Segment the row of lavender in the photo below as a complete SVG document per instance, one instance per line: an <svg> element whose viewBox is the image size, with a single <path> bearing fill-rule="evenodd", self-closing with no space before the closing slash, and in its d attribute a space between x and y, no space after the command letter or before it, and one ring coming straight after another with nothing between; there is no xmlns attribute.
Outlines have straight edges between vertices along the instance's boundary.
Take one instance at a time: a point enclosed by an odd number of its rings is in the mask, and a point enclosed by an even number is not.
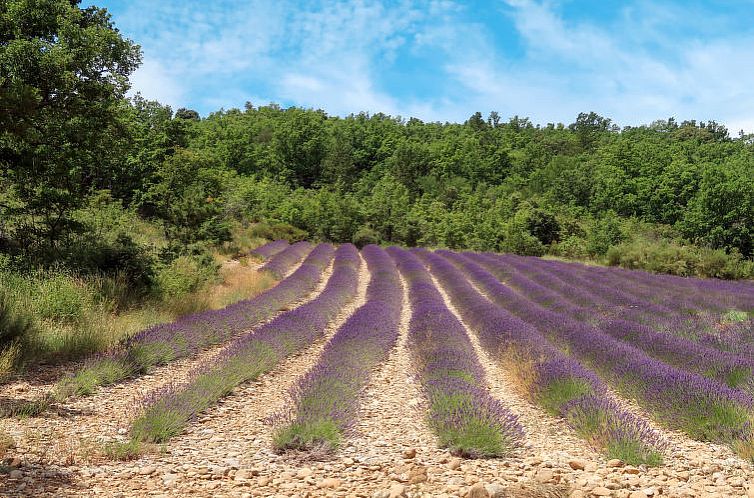
<svg viewBox="0 0 754 498"><path fill-rule="evenodd" d="M725 383L730 387L736 387L752 390L754 386L754 358L750 355L723 351L685 337L661 332L639 321L622 318L622 308L605 300L599 302L600 294L592 290L589 282L577 282L579 286L550 278L527 266L509 262L510 258L487 255L468 255L475 261L497 276L504 278L507 284L522 293L531 300L542 306L575 319L591 321L597 328L617 339L634 344L653 357L673 365L699 373ZM595 304L589 307L587 299L593 299ZM526 269L526 273L518 272L522 267ZM574 305L574 298L580 303Z"/></svg>
<svg viewBox="0 0 754 498"><path fill-rule="evenodd" d="M61 380L56 388L56 396L60 399L73 395L89 395L99 386L109 385L146 372L149 368L191 355L210 346L222 343L270 318L278 311L303 298L314 290L329 262L328 251L333 251L330 246L322 246L312 251L310 245L294 245L280 252L285 255L290 268L310 254L294 273L274 287L253 298L240 301L218 310L210 310L184 316L171 323L155 325L136 334L115 349L92 358L80 369L72 375Z"/></svg>
<svg viewBox="0 0 754 498"><path fill-rule="evenodd" d="M336 333L323 351L316 365L296 384L291 393L292 405L289 411L279 415L277 422L279 426L274 439L276 450L294 449L310 451L332 451L339 446L356 419L359 393L368 380L371 371L385 359L397 340L403 296L401 283L395 264L384 250L372 244L362 249L362 255L367 264L371 277L367 290L366 303L353 314Z"/></svg>
<svg viewBox="0 0 754 498"><path fill-rule="evenodd" d="M574 357L593 368L621 392L639 402L666 426L684 431L694 438L727 443L742 454L750 454L753 445L751 424L752 400L751 396L715 380L678 368L648 356L640 349L612 337L591 324L573 318L566 313L558 312L540 305L502 284L492 275L467 256L444 252L444 256L452 261L499 306L532 325L554 343ZM565 306L564 299L556 299L555 304Z"/></svg>
<svg viewBox="0 0 754 498"><path fill-rule="evenodd" d="M659 464L664 444L646 424L622 410L605 395L606 388L597 377L572 358L565 355L551 345L535 327L493 303L473 287L463 272L443 256L419 250L418 255L426 262L435 276L448 293L451 300L465 322L478 337L481 345L490 357L498 361L514 375L523 393L550 412L564 417L577 432L605 450L608 455L633 464ZM492 285L498 283L494 277L477 272L476 276Z"/></svg>
<svg viewBox="0 0 754 498"><path fill-rule="evenodd" d="M607 289L613 289L604 295L617 305L621 305L620 296L632 296L638 304L622 311L620 315L627 319L646 324L660 331L680 335L722 350L736 351L750 355L754 354L754 284L742 282L736 283L735 289L719 290L723 282L715 281L700 281L696 279L680 279L690 288L668 288L668 284L663 285L661 276L652 277L642 272L630 272L623 270L618 273L600 268L586 269L580 265L547 261L541 265L559 277L602 293ZM667 311L663 313L656 312L656 303L662 303Z"/></svg>
<svg viewBox="0 0 754 498"><path fill-rule="evenodd" d="M463 326L446 306L430 275L422 263L414 254L392 246L388 251L395 260L408 286L408 294L412 312L409 327L408 344L429 405L429 422L438 437L440 445L448 448L454 453L466 456L485 457L506 455L521 443L523 432L516 417L497 400L491 397L485 389L485 374Z"/></svg>
<svg viewBox="0 0 754 498"><path fill-rule="evenodd" d="M289 247L288 241L282 239L269 242L248 252L250 255L254 255L266 260L275 255L279 253L285 249Z"/></svg>
<svg viewBox="0 0 754 498"><path fill-rule="evenodd" d="M286 247L273 255L258 269L261 271L267 271L276 278L283 278L294 266L304 256L312 250L312 245L305 241L301 241Z"/></svg>
<svg viewBox="0 0 754 498"><path fill-rule="evenodd" d="M328 244L320 244L314 251L321 259L324 267L335 254L333 273L322 292L313 300L277 317L259 328L236 339L211 363L200 367L189 376L189 380L179 385L170 385L149 394L143 401L143 412L134 422L131 435L138 441L163 442L181 432L186 423L242 383L252 380L271 369L283 359L305 348L324 334L327 325L355 296L357 291L358 271L361 261L358 250L351 244L340 246L336 251Z"/></svg>

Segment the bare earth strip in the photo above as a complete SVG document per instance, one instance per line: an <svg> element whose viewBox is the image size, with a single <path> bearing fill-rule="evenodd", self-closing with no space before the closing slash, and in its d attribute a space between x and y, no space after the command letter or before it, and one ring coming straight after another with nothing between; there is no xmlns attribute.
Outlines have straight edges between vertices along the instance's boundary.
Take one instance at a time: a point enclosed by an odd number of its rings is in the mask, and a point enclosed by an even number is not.
<svg viewBox="0 0 754 498"><path fill-rule="evenodd" d="M35 473L45 467L55 475L74 474L79 470L77 464L85 464L102 445L103 441L127 440L126 432L138 408L138 403L146 394L169 383L185 381L194 369L217 356L227 347L227 343L210 348L190 358L184 358L156 368L148 374L105 388L90 396L72 399L39 417L24 419L12 418L0 419L0 429L11 435L15 440L17 447L13 452L25 463L28 482L45 482ZM324 272L316 289L304 299L288 307L292 309L312 300L323 290L333 271L332 263ZM261 324L269 321L285 311L281 311ZM0 486L0 493L9 492Z"/></svg>
<svg viewBox="0 0 754 498"><path fill-rule="evenodd" d="M615 497L628 496L630 492L643 492L647 497L662 494L677 497L688 497L707 496L711 497L746 496L754 498L754 468L751 463L740 458L727 446L694 440L679 431L672 431L660 426L634 401L623 398L612 390L609 394L625 410L644 420L670 444L666 452L664 465L656 468L627 469L622 467L609 467L599 455L592 458L584 471L574 470L560 462L549 461L540 454L533 461L542 460L541 466L551 466L564 476L562 481L568 483L576 497L589 496L597 488L609 489ZM536 430L527 430L527 440L532 441L539 439ZM474 289L486 296L473 282L469 282ZM558 445L563 441L555 438L551 444ZM637 493L636 498L642 497Z"/></svg>

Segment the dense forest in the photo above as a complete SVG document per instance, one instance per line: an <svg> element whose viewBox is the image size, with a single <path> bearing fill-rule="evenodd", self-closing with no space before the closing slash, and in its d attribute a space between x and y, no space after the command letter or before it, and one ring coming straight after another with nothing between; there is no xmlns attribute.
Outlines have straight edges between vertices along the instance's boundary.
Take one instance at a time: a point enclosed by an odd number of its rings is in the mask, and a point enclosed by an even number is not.
<svg viewBox="0 0 754 498"><path fill-rule="evenodd" d="M140 66L141 48L118 31L106 9L81 7L76 0L13 0L0 3L0 274L5 282L22 281L44 287L61 274L71 278L98 278L97 296L103 294L103 279L116 279L128 288L128 299L110 290L112 300L147 299L194 290L217 271L216 248L239 251L244 237L352 241L361 246L370 242L558 256L684 275L749 278L754 274L754 135L732 135L721 123L662 119L646 125L618 127L610 119L591 112L579 114L573 123L538 125L523 117L502 118L499 113L473 113L465 123L429 123L413 118L361 113L339 118L320 110L247 103L243 109L220 110L205 117L190 109L177 109L137 96L128 97L130 75ZM10 304L23 286L17 284L10 298L0 293L0 319L11 324ZM68 320L53 308L50 318Z"/></svg>

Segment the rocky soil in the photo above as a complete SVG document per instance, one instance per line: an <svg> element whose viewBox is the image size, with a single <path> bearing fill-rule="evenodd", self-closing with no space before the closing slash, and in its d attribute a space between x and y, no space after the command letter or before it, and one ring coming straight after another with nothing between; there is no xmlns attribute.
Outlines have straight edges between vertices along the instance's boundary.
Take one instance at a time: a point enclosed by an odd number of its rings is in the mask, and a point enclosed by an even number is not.
<svg viewBox="0 0 754 498"><path fill-rule="evenodd" d="M323 338L257 381L241 386L172 441L130 462L107 461L100 450L106 441L125 440L140 397L161 384L179 379L195 366L221 351L220 347L154 370L152 374L104 389L93 396L68 402L37 418L0 420L0 429L12 436L16 443L5 462L8 472L0 475L0 496L110 496L321 497L503 497L575 497L608 496L624 498L662 497L743 496L754 498L754 467L723 446L692 441L684 435L657 428L670 444L662 468L630 467L617 460L606 460L558 419L543 412L517 390L512 374L485 355L472 332L469 336L485 368L490 392L518 415L527 435L527 445L506 459L461 460L440 449L424 421L425 401L414 376L406 339L410 309L405 295L401 335L397 345L360 395L360 417L346 445L334 456L273 453L270 440L275 429L270 417L289 406L288 389L314 365L327 340L364 300L369 274L362 263L358 297L330 324ZM3 386L3 396L26 396L50 389L53 380L42 375L37 379ZM647 417L638 406L616 397L625 407L640 416Z"/></svg>

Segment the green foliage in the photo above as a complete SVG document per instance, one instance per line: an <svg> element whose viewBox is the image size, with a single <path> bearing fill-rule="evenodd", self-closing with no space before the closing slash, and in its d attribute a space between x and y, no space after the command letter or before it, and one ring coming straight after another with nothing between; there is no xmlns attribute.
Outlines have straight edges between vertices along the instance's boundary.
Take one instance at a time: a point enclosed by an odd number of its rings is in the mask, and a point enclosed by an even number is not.
<svg viewBox="0 0 754 498"><path fill-rule="evenodd" d="M592 393L592 389L590 385L581 379L568 378L555 381L548 384L546 388L539 393L539 402L545 409L554 414L559 413L561 409L566 403L570 401Z"/></svg>
<svg viewBox="0 0 754 498"><path fill-rule="evenodd" d="M379 244L379 234L375 230L370 227L362 227L357 230L352 239L352 243L360 249L370 244Z"/></svg>
<svg viewBox="0 0 754 498"><path fill-rule="evenodd" d="M607 251L606 259L608 264L633 269L642 269L658 273L665 273L683 276L712 277L733 279L754 277L754 262L743 260L739 254L735 252L729 254L724 251L660 240L654 240L644 237L638 237L631 241L613 246Z"/></svg>
<svg viewBox="0 0 754 498"><path fill-rule="evenodd" d="M153 216L163 221L167 238L184 244L202 241L217 243L230 240L230 227L224 216L224 203L223 194L229 178L229 173L219 168L216 160L207 154L179 149L161 164L155 173L152 182L142 196L139 203L141 212L149 216Z"/></svg>
<svg viewBox="0 0 754 498"><path fill-rule="evenodd" d="M340 446L343 436L339 427L332 419L323 419L304 423L295 422L275 434L273 438L273 446L276 451L283 451L287 449L296 449L310 451L320 451L327 452L335 450Z"/></svg>
<svg viewBox="0 0 754 498"><path fill-rule="evenodd" d="M15 202L0 205L0 218L9 219L14 239L20 242L17 248L28 254L44 250L55 252L57 241L78 227L70 217L71 211L81 204L89 189L104 186L118 175L120 156L130 139L122 121L127 112L123 97L128 88L128 77L141 60L139 47L123 37L114 27L107 11L96 7L79 8L79 1L59 0L7 0L0 9L0 107L4 110L0 115L0 184L12 190Z"/></svg>

